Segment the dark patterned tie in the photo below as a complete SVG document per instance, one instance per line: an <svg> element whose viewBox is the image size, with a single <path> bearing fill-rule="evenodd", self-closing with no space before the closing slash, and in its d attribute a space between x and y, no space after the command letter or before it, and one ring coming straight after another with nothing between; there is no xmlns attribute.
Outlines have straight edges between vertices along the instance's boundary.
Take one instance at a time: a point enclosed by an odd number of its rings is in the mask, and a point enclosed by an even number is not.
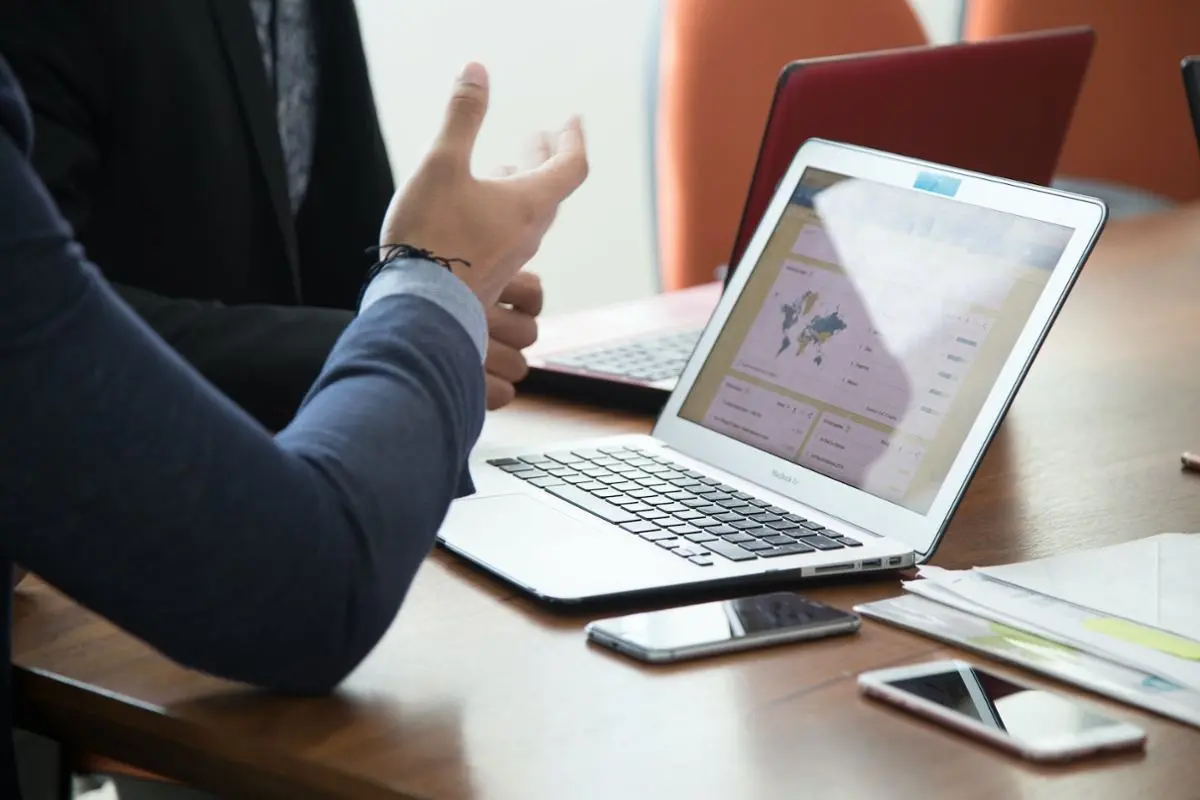
<svg viewBox="0 0 1200 800"><path fill-rule="evenodd" d="M278 130L287 173L287 182L292 212L297 212L304 198L308 183L312 159L316 119L316 91L318 76L317 53L311 24L310 0L250 0L269 84L274 88Z"/></svg>

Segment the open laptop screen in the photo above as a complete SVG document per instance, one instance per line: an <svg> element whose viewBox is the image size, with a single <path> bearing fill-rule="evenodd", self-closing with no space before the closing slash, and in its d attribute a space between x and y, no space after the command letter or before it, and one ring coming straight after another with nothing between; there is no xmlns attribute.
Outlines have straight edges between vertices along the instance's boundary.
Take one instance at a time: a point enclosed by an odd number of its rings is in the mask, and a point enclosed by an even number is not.
<svg viewBox="0 0 1200 800"><path fill-rule="evenodd" d="M926 172L912 190L811 169L807 169L679 411L681 417L921 514L928 511L1072 235L1070 228L952 200L958 179Z"/></svg>

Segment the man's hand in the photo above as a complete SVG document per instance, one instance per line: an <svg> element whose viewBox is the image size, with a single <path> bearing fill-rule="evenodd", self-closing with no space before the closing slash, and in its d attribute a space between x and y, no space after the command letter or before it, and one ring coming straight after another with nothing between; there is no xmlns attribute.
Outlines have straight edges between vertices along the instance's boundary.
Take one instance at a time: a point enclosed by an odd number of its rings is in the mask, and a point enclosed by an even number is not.
<svg viewBox="0 0 1200 800"><path fill-rule="evenodd" d="M528 366L522 350L532 345L537 339L537 316L542 310L543 292L540 280L534 273L519 272L500 295L500 302L487 312L490 338L486 363L487 409L493 410L503 407L515 398L515 384L524 378L528 372Z"/></svg>
<svg viewBox="0 0 1200 800"><path fill-rule="evenodd" d="M477 63L465 67L457 82L442 129L433 148L408 183L391 201L381 232L381 244L406 244L431 251L436 257L466 260L471 266L451 265L454 272L479 298L485 309L493 309L515 276L537 250L560 205L585 180L588 168L581 125L574 117L555 137L546 137L536 166L501 178L479 180L471 172L471 155L487 108L489 91L487 71Z"/></svg>

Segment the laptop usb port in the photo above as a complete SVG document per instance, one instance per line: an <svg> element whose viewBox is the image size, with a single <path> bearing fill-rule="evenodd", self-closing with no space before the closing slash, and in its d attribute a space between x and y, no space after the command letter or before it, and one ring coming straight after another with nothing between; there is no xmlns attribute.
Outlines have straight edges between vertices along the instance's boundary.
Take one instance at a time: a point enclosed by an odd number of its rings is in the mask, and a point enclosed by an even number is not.
<svg viewBox="0 0 1200 800"><path fill-rule="evenodd" d="M872 559L870 560L865 560L861 562L860 567L863 569L877 568L882 567L882 559Z"/></svg>
<svg viewBox="0 0 1200 800"><path fill-rule="evenodd" d="M888 562L889 566L900 566L903 562L903 557L890 557Z"/></svg>

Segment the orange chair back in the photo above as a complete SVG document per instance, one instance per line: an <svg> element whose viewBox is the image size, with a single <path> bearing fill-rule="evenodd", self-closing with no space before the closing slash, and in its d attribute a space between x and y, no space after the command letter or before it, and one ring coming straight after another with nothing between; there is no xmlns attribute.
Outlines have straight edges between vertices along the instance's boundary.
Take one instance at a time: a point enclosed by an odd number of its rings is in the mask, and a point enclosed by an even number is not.
<svg viewBox="0 0 1200 800"><path fill-rule="evenodd" d="M1091 25L1097 33L1096 47L1059 163L1059 173L1064 176L1105 180L1136 187L1182 202L1200 197L1200 163L1181 80L1180 61L1184 56L1200 52L1200 3L1196 0L968 0L964 30L966 38L977 40L999 35L1079 24Z"/></svg>
<svg viewBox="0 0 1200 800"><path fill-rule="evenodd" d="M905 0L666 0L660 54L656 171L659 256L664 290L681 289L713 280L715 270L729 259L777 79L784 65L793 60L924 44L927 40L919 21Z"/></svg>

